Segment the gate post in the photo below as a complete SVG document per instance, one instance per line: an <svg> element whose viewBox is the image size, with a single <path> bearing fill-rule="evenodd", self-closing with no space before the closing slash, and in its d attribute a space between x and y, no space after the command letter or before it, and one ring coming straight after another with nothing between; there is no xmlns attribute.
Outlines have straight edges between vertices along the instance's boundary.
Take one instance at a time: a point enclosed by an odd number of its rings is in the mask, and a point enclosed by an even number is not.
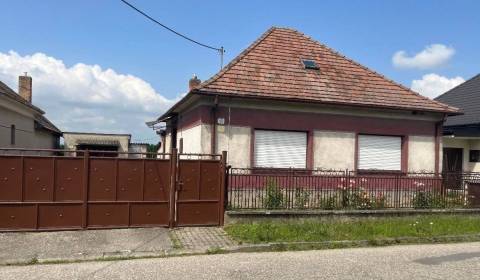
<svg viewBox="0 0 480 280"><path fill-rule="evenodd" d="M177 169L178 155L177 150L178 149L174 148L170 156L170 189L168 203L169 208L168 211L168 226L172 229L175 225L175 203L176 205L175 196L175 191L177 187Z"/></svg>
<svg viewBox="0 0 480 280"><path fill-rule="evenodd" d="M90 151L86 150L84 152L84 163L83 186L83 210L84 212L82 216L82 228L87 228L88 222L88 199L89 179L89 174L90 172L89 167L90 163L89 152Z"/></svg>
<svg viewBox="0 0 480 280"><path fill-rule="evenodd" d="M227 151L222 151L221 166L221 171L220 169L221 175L221 186L220 191L219 212L219 225L222 226L224 225L225 205L225 196L227 193L227 186L228 186L226 178L227 166L226 168L227 162Z"/></svg>
<svg viewBox="0 0 480 280"><path fill-rule="evenodd" d="M169 227L172 228L175 226L175 206L176 202L175 199L176 195L177 173L177 168L178 156L177 149L173 147L170 157L170 184L169 189L170 187L169 198Z"/></svg>

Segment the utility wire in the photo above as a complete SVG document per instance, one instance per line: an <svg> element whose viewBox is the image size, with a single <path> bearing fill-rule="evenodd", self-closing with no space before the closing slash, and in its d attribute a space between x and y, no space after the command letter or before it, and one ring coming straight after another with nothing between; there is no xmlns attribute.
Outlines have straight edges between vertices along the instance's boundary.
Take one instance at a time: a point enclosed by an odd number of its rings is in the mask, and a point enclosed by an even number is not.
<svg viewBox="0 0 480 280"><path fill-rule="evenodd" d="M128 6L147 18L153 22L157 24L171 32L187 40L203 47L218 51L222 55L223 55L224 49L223 47L218 48L204 44L188 37L161 23L147 14L125 0L119 0L121 1Z"/></svg>

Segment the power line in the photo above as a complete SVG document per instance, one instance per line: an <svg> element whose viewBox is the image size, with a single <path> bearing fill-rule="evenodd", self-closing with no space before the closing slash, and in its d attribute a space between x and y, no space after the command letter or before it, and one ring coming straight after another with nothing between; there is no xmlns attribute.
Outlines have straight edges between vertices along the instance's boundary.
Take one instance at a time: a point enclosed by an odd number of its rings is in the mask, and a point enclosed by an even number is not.
<svg viewBox="0 0 480 280"><path fill-rule="evenodd" d="M218 51L222 57L223 62L223 58L224 48L222 47L219 48L207 45L190 38L161 23L144 12L136 7L125 0L119 0L121 1L128 6L147 18L151 21L157 24L171 32L187 40L203 47Z"/></svg>

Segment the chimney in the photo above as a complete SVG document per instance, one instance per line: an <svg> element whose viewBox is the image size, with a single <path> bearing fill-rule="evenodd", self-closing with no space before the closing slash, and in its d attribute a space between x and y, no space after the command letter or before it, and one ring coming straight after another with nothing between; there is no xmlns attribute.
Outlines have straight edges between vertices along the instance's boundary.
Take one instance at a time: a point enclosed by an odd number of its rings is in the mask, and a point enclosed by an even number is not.
<svg viewBox="0 0 480 280"><path fill-rule="evenodd" d="M197 78L198 77L194 74L192 78L189 81L189 91L193 91L191 90L198 88L200 86L201 82L201 80Z"/></svg>
<svg viewBox="0 0 480 280"><path fill-rule="evenodd" d="M26 71L23 76L19 76L19 82L18 87L19 85L18 94L28 102L31 103L32 101L32 78L26 74L28 73Z"/></svg>

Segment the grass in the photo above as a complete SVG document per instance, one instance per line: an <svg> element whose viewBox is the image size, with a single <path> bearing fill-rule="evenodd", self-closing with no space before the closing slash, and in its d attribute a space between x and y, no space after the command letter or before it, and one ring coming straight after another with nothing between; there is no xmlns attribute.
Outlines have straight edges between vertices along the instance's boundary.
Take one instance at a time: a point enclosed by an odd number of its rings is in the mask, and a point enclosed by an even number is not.
<svg viewBox="0 0 480 280"><path fill-rule="evenodd" d="M226 232L235 239L241 242L252 243L256 244L260 243L277 242L317 242L351 240L375 240L389 238L400 238L409 237L432 238L442 236L449 236L475 234L480 234L480 216L450 215L426 216L401 217L369 219L345 221L334 220L330 221L313 221L309 220L299 221L269 221L233 224L225 227Z"/></svg>
<svg viewBox="0 0 480 280"><path fill-rule="evenodd" d="M175 231L169 231L169 235L170 239L171 240L173 244L173 248L176 249L183 249L184 247L180 240L174 232Z"/></svg>
<svg viewBox="0 0 480 280"><path fill-rule="evenodd" d="M211 247L206 250L206 254L221 254L225 253L225 250L219 247Z"/></svg>

